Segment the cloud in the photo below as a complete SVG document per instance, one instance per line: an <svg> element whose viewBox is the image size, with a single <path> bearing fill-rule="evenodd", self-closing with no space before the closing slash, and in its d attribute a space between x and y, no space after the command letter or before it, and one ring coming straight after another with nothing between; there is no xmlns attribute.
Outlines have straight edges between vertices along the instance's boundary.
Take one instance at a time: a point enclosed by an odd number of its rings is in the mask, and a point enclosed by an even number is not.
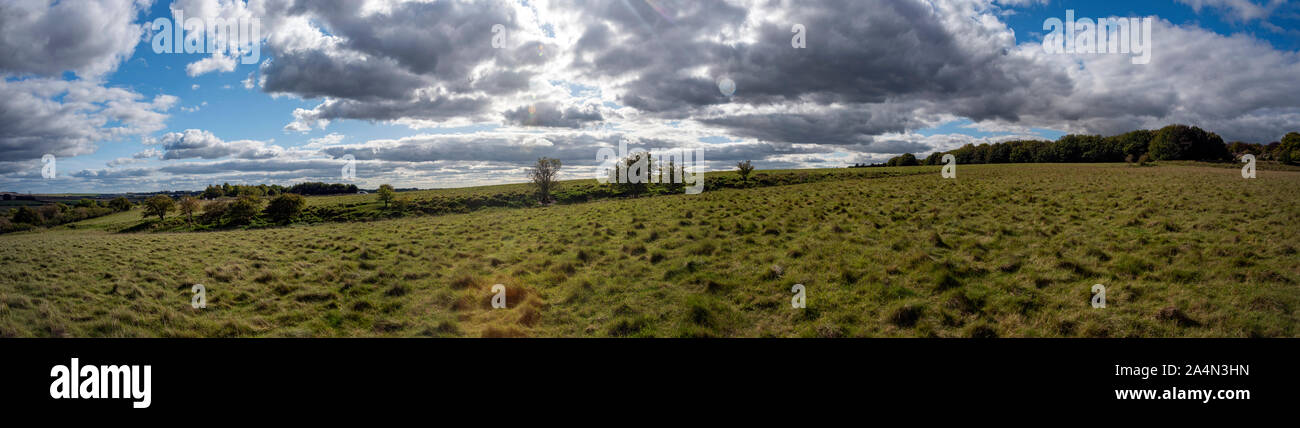
<svg viewBox="0 0 1300 428"><path fill-rule="evenodd" d="M147 1L125 0L92 0L72 2L60 2L20 0L0 3L0 60L0 73L58 76L65 71L73 71L83 78L96 78L114 70L121 62L130 57L143 33L142 27L134 21L148 5Z"/></svg>
<svg viewBox="0 0 1300 428"><path fill-rule="evenodd" d="M1207 8L1222 10L1231 19L1243 22L1265 19L1271 15L1278 7L1286 3L1286 0L1267 0L1263 2L1258 2L1250 0L1177 0L1177 2L1185 4L1193 8L1198 13Z"/></svg>
<svg viewBox="0 0 1300 428"><path fill-rule="evenodd" d="M15 81L0 80L0 161L12 161L26 159L37 159L48 153L62 158L93 153L98 142L115 140L129 136L142 135L162 129L167 116L165 112L175 105L178 99L169 95L157 95L150 101L138 93L126 89L105 87L95 83L78 80L69 81L39 78Z"/></svg>
<svg viewBox="0 0 1300 428"><path fill-rule="evenodd" d="M196 129L188 129L183 132L174 132L165 134L155 142L162 145L164 152L161 159L165 160L195 158L212 159L231 157L242 159L264 159L276 157L286 152L283 148L259 141L249 140L223 141L208 131Z"/></svg>
<svg viewBox="0 0 1300 428"><path fill-rule="evenodd" d="M526 106L522 106L504 113L505 123L511 125L546 127L579 128L592 123L604 120L598 106L593 104L583 105L573 105L562 107L552 102L543 102Z"/></svg>
<svg viewBox="0 0 1300 428"><path fill-rule="evenodd" d="M237 59L233 56L227 56L222 53L218 52L207 58L191 63L186 66L186 74L193 77L215 71L220 72L233 72L237 65Z"/></svg>

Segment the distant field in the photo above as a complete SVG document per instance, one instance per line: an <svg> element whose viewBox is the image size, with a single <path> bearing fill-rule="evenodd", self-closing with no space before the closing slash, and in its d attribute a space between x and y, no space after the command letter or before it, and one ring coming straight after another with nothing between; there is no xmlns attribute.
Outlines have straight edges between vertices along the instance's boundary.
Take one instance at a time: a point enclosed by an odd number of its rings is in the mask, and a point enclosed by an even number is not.
<svg viewBox="0 0 1300 428"><path fill-rule="evenodd" d="M0 336L151 337L284 336L555 336L1056 337L1198 337L1300 337L1300 230L1300 172L1260 170L1258 179L1244 180L1236 169L1190 165L1090 165L961 165L957 180L941 179L937 167L915 167L922 175L833 181L751 189L724 189L696 195L675 195L368 222L193 233L113 233L140 221L138 209L50 230L0 236ZM309 204L372 204L374 194L309 198ZM508 309L491 309L492 284L506 285ZM207 287L207 309L191 309L192 284ZM793 285L806 285L808 308L790 308ZM1090 307L1093 283L1107 287L1107 308ZM484 192L483 187L400 193L407 198L426 192Z"/></svg>

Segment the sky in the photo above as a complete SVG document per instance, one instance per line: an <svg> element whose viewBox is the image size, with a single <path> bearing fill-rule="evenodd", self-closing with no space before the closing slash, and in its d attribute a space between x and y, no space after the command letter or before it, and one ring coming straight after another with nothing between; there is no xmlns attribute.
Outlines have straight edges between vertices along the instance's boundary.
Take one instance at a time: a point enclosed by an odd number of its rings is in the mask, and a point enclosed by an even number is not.
<svg viewBox="0 0 1300 428"><path fill-rule="evenodd" d="M563 160L562 179L594 177L599 149L625 142L637 149L703 148L708 170L724 170L751 159L759 169L836 167L876 162L907 152L922 156L971 144L1035 138L1054 139L1069 133L1110 135L1178 123L1203 127L1230 141L1269 143L1300 129L1300 5L1276 0L1074 1L1060 0L517 0L507 1L285 0L69 1L7 0L0 10L0 191L31 193L99 193L199 190L210 184L283 184L314 181L427 188L455 187L526 181L525 169L542 156ZM1135 52L1060 52L1044 48L1056 39L1048 20L1065 20L1069 10L1080 33L1099 18L1147 19L1151 27L1145 64ZM206 29L219 19L250 29L232 51L159 49L177 11ZM355 176L343 175L347 155L354 161Z"/></svg>

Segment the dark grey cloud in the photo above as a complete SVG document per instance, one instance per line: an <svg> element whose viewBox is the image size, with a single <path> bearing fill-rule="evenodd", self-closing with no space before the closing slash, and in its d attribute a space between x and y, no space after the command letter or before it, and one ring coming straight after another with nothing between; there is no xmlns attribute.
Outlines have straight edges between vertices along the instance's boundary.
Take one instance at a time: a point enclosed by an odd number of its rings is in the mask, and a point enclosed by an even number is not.
<svg viewBox="0 0 1300 428"><path fill-rule="evenodd" d="M362 13L363 3L342 0L296 1L279 13L310 17L333 41L304 47L296 38L280 43L274 37L268 46L275 58L261 66L264 92L327 99L318 107L299 115L289 129L306 130L323 120L348 119L387 121L402 119L436 121L457 118L481 119L492 96L508 96L526 90L536 71L531 68L550 60L537 54L539 49L557 49L538 42L510 43L499 49L493 47L493 26L502 25L508 40L523 33L513 9L504 3L451 1L390 4L384 13Z"/></svg>
<svg viewBox="0 0 1300 428"><path fill-rule="evenodd" d="M286 93L308 98L331 97L362 101L389 100L403 100L411 98L415 90L431 83L431 79L396 66L396 61L386 58L372 58L350 57L317 50L313 51L284 53L267 62L261 71L264 78L262 89L270 93Z"/></svg>
<svg viewBox="0 0 1300 428"><path fill-rule="evenodd" d="M595 122L599 122L605 119L596 105L578 106L574 105L566 106L561 106L551 102L543 102L524 106L504 112L505 123L510 125L546 127L580 128Z"/></svg>
<svg viewBox="0 0 1300 428"><path fill-rule="evenodd" d="M851 109L829 109L805 113L777 113L732 115L703 119L699 122L724 128L731 134L759 139L764 141L812 144L845 145L869 143L874 136L892 132L902 132L909 128L920 125L903 106L874 106L875 112L871 108Z"/></svg>

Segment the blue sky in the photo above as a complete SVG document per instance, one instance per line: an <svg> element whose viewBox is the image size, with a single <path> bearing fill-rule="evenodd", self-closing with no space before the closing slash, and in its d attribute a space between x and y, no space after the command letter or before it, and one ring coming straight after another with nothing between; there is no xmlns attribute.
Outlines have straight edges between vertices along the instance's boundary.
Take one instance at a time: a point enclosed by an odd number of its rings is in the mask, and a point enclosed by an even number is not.
<svg viewBox="0 0 1300 428"><path fill-rule="evenodd" d="M356 183L366 188L387 182L403 187L448 187L522 181L527 160L546 155L564 159L571 179L589 176L595 171L594 150L626 138L646 148L705 146L713 170L750 158L761 168L826 167L885 160L902 152L923 153L1016 138L1056 138L1067 133L1111 133L1172 123L1199 125L1233 139L1264 143L1300 126L1299 87L1300 5L1269 0L1069 1L806 2L793 6L726 1L616 0L588 8L562 0L542 5L519 1L390 4L373 0L338 8L282 8L279 1L158 0L144 9L132 0L105 0L80 6L31 0L1 11L20 23L0 33L5 83L0 95L14 103L0 119L0 192L105 192L199 189L210 183L341 181L334 172L344 153L359 161ZM208 55L155 53L142 26L158 17L170 17L172 8L188 10L187 16L257 17L263 25L260 62L192 75L186 69ZM1079 17L1158 17L1154 63L1139 67L1100 56L1059 58L1042 54L1043 20L1064 17L1069 8ZM786 47L791 19L808 27L807 48ZM488 47L493 22L507 23L509 47ZM40 176L40 155L56 153L59 177ZM719 95L713 87L725 78L736 82L734 96ZM87 25L51 28L43 18Z"/></svg>

